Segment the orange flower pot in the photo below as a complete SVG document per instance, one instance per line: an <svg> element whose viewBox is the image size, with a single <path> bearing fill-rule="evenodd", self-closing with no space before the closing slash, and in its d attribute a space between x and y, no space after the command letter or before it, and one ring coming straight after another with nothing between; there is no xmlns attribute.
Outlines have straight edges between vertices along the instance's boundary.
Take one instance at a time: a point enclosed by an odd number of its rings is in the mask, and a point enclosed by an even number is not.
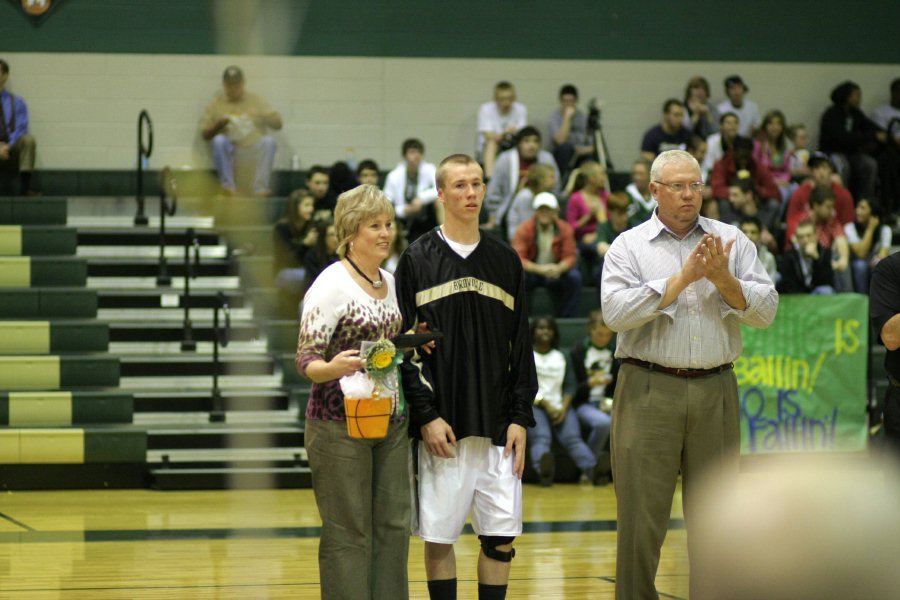
<svg viewBox="0 0 900 600"><path fill-rule="evenodd" d="M375 439L384 438L387 434L392 407L392 399L388 397L365 398L361 399L345 397L344 401L347 427L349 436L355 438Z"/></svg>

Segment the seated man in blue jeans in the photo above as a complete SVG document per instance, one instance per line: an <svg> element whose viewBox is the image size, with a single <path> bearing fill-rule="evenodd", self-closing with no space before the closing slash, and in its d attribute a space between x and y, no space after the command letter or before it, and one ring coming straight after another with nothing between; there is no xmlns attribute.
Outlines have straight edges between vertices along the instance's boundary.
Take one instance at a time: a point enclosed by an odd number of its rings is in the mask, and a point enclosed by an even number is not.
<svg viewBox="0 0 900 600"><path fill-rule="evenodd" d="M275 155L276 143L273 137L267 134L267 129L280 130L282 126L282 116L259 96L245 91L243 73L237 66L229 66L223 74L224 93L217 95L207 106L201 122L201 132L204 139L212 142L213 158L219 178L222 194L233 195L237 193L235 177L235 163L245 160L255 161L255 174L252 185L252 194L264 196L271 192L269 183Z"/></svg>
<svg viewBox="0 0 900 600"><path fill-rule="evenodd" d="M576 244L573 229L566 221L558 217L559 206L556 197L547 191L536 195L533 202L535 215L521 224L516 231L512 243L522 262L525 273L526 288L529 292L539 285L548 288L555 300L556 317L577 317L578 313L582 284L581 274L576 267L577 257Z"/></svg>
<svg viewBox="0 0 900 600"><path fill-rule="evenodd" d="M17 166L20 176L22 195L37 195L31 185L32 175L34 168L36 143L34 138L29 132L29 115L26 103L20 96L12 94L6 87L10 71L10 67L6 61L0 59L0 165L7 161L13 161Z"/></svg>

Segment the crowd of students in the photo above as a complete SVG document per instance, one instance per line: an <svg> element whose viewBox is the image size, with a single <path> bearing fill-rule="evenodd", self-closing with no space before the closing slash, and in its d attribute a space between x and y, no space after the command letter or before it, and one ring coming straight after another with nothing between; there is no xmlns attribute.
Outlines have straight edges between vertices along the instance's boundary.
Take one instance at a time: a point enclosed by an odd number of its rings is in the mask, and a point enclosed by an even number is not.
<svg viewBox="0 0 900 600"><path fill-rule="evenodd" d="M494 99L479 108L477 154L485 168L488 184L480 226L509 242L523 261L528 289L545 286L554 298L554 317L581 316L582 287L598 285L605 251L619 233L649 218L656 204L649 191L649 163L657 153L679 147L692 153L701 165L704 202L702 215L740 226L756 244L761 259L783 293L867 292L871 268L891 251L893 225L898 216L897 181L900 171L900 78L891 84L891 104L875 109L870 120L859 109L861 90L851 82L841 83L832 93L832 104L822 116L819 149L811 148L808 127L789 123L782 110L772 109L763 114L748 96L749 86L736 74L724 80L726 99L713 106L708 80L699 76L689 79L682 100L671 98L664 103L662 121L647 131L624 190L612 189L593 134L596 126L590 113L578 108L578 89L569 83L559 89L560 107L548 118L546 142L539 128L528 124L527 108L516 100L514 85L502 81L495 86ZM276 226L275 272L278 286L297 295L337 256L328 242L328 220L338 194L360 183L380 183L380 171L374 161L364 160L354 167L340 161L329 168L314 166L308 171L307 186L292 193L283 217ZM385 177L382 190L394 204L400 228L387 266L393 265L406 245L442 221L434 178L435 165L425 160L425 144L411 137L401 144L402 159Z"/></svg>

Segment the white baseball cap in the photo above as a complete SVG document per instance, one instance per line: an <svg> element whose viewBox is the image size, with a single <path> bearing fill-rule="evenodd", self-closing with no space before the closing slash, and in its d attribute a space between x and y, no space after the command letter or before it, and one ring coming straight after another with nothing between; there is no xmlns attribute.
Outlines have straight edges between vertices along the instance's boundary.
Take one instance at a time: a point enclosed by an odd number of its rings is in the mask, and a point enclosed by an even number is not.
<svg viewBox="0 0 900 600"><path fill-rule="evenodd" d="M560 208L556 197L552 193L546 192L541 192L534 197L533 202L533 209L536 210L541 207L548 207L557 210Z"/></svg>

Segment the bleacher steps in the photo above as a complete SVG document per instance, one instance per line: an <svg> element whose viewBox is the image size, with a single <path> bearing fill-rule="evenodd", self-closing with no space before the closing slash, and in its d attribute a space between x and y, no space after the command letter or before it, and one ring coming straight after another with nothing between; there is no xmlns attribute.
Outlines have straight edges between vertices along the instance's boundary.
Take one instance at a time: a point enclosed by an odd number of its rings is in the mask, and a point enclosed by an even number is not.
<svg viewBox="0 0 900 600"><path fill-rule="evenodd" d="M133 392L135 411L139 413L138 418L140 422L155 423L158 419L157 413L173 414L180 420L183 414L195 412L207 414L212 408L212 398L209 390L149 391ZM226 413L236 413L247 411L275 411L287 413L291 404L291 394L280 388L262 389L226 389L221 391ZM229 414L229 419L234 420L234 416Z"/></svg>
<svg viewBox="0 0 900 600"><path fill-rule="evenodd" d="M212 375L214 371L214 364L209 356L186 353L177 356L155 355L122 355L119 359L122 377L146 377L155 376L168 378L182 376L197 376ZM220 354L219 375L240 376L269 375L274 373L274 363L269 356L257 354Z"/></svg>

